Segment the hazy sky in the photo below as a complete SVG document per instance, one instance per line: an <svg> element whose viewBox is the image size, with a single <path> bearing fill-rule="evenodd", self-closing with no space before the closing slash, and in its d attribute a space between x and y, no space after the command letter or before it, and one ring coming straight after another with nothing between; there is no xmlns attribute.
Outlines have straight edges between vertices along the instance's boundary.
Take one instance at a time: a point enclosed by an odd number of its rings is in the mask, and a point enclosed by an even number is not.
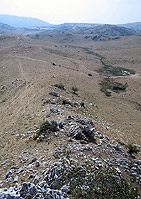
<svg viewBox="0 0 141 199"><path fill-rule="evenodd" d="M21 16L26 16L38 18L46 21L50 23L57 24L67 22L78 22L101 23L112 23L114 24L141 21L141 0L0 0L0 14L9 14Z"/></svg>

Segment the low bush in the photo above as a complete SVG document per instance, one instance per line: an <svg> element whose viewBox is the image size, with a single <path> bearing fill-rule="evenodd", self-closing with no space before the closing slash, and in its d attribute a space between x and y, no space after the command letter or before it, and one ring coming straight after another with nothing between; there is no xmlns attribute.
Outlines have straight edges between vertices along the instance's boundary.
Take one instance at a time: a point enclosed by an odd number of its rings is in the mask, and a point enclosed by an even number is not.
<svg viewBox="0 0 141 199"><path fill-rule="evenodd" d="M59 84L55 84L54 86L62 90L65 90L65 88L63 84L61 83Z"/></svg>
<svg viewBox="0 0 141 199"><path fill-rule="evenodd" d="M85 107L85 106L84 102L81 102L80 105L81 107Z"/></svg>
<svg viewBox="0 0 141 199"><path fill-rule="evenodd" d="M136 154L140 151L139 150L136 145L130 144L127 145L128 151L128 153L132 156L134 155L132 154Z"/></svg>
<svg viewBox="0 0 141 199"><path fill-rule="evenodd" d="M47 121L43 122L40 126L39 132L37 133L36 138L37 138L42 135L45 136L51 132L56 132L57 130L57 122L53 120L49 121Z"/></svg>
<svg viewBox="0 0 141 199"><path fill-rule="evenodd" d="M64 105L69 104L67 105L72 105L71 101L70 101L67 99L63 99L62 104Z"/></svg>
<svg viewBox="0 0 141 199"><path fill-rule="evenodd" d="M75 93L79 91L77 87L72 87L72 90L74 94L77 94Z"/></svg>

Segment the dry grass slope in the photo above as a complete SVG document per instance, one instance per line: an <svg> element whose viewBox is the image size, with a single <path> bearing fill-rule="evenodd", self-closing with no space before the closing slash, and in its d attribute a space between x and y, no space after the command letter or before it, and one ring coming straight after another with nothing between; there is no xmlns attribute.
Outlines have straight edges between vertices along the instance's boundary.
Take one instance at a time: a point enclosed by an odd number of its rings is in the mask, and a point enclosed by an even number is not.
<svg viewBox="0 0 141 199"><path fill-rule="evenodd" d="M38 39L15 35L11 36L0 35L0 113L0 152L1 150L0 163L6 162L0 172L0 176L4 176L5 170L7 170L15 163L19 161L18 157L23 151L30 150L30 155L34 154L36 148L41 156L46 153L46 143L38 143L30 140L26 132L37 129L42 122L47 119L44 112L53 107L50 103L47 108L42 104L42 99L55 98L49 95L49 92L56 92L65 98L84 103L85 109L82 106L80 110L74 106L60 117L65 118L69 113L91 118L95 121L95 125L109 137L126 144L129 143L141 144L140 128L141 114L141 72L140 68L141 64L141 36L122 37L117 40L99 41L85 40L83 36L73 35L73 43L71 38L66 36L58 34L46 35L46 37ZM117 82L123 85L128 84L125 92L111 92L111 96L107 97L100 89L100 84L107 75L107 74L96 72L103 67L102 63L98 55L104 56L104 63L113 67L119 67L135 71L134 75L115 76L108 73L108 77L112 81ZM54 150L54 142L58 147L61 143L61 140L56 141L54 139L49 148L53 150L47 156L51 157ZM77 95L72 92L72 87L78 88ZM53 85L63 85L66 90L63 90ZM60 116L51 116L51 119L58 119ZM90 49L91 53L85 50ZM58 99L58 103L60 107L60 103Z"/></svg>

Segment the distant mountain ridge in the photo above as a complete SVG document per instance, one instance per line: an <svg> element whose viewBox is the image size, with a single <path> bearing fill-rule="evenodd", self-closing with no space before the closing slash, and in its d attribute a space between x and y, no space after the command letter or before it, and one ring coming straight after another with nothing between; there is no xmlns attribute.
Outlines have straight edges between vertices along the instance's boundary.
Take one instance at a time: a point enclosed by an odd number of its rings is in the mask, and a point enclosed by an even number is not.
<svg viewBox="0 0 141 199"><path fill-rule="evenodd" d="M9 25L17 28L32 27L47 27L52 25L42 20L30 17L20 17L13 15L5 15L1 14L0 17L0 23L8 24Z"/></svg>
<svg viewBox="0 0 141 199"><path fill-rule="evenodd" d="M141 33L141 22L130 23L126 24L112 25L108 24L88 23L66 23L55 25L53 25L39 19L28 17L20 17L12 15L1 15L0 13L0 34L19 34L26 35L44 33L55 33L55 34L60 32L65 33L78 34L85 35L85 39L90 39L98 41L98 40L115 39L119 38L121 36L128 36Z"/></svg>
<svg viewBox="0 0 141 199"><path fill-rule="evenodd" d="M59 29L63 28L67 30L74 28L74 29L78 27L81 28L90 28L92 27L105 25L106 24L94 23L66 23L55 25L49 23L43 20L37 19L38 18L26 17L20 17L15 15L1 14L0 15L0 23L6 24L12 26L16 28L21 28L38 27L53 27L57 29L57 28ZM124 27L136 30L141 30L141 22L133 22L135 23L118 24L114 24L121 27Z"/></svg>
<svg viewBox="0 0 141 199"><path fill-rule="evenodd" d="M118 26L122 26L128 28L136 30L140 30L141 32L141 22L133 22L135 23L130 23L118 25Z"/></svg>

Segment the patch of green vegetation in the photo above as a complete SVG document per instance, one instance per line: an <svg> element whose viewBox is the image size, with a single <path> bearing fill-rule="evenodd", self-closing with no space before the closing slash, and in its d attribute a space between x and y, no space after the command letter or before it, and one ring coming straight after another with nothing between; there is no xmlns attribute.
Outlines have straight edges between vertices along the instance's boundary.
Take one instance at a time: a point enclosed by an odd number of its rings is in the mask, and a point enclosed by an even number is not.
<svg viewBox="0 0 141 199"><path fill-rule="evenodd" d="M119 140L118 139L118 143L123 146L127 145L126 144Z"/></svg>
<svg viewBox="0 0 141 199"><path fill-rule="evenodd" d="M121 67L114 67L110 65L105 64L104 59L106 58L102 57L101 56L100 60L103 66L103 68L99 69L98 72L101 73L107 74L111 74L115 76L126 76L131 74L135 74L136 73L132 70Z"/></svg>
<svg viewBox="0 0 141 199"><path fill-rule="evenodd" d="M120 67L113 67L111 71L111 75L112 74L116 76L125 76L133 74L135 74L135 72L133 70L127 69Z"/></svg>
<svg viewBox="0 0 141 199"><path fill-rule="evenodd" d="M100 58L105 58L103 56L99 54L94 52L90 49L85 47L81 48L87 53L93 55L94 55Z"/></svg>
<svg viewBox="0 0 141 199"><path fill-rule="evenodd" d="M136 145L130 144L129 143L126 147L128 148L128 152L133 158L133 154L137 154L140 150L138 149Z"/></svg>
<svg viewBox="0 0 141 199"><path fill-rule="evenodd" d="M79 91L77 87L72 87L73 94L77 94L78 93L75 93Z"/></svg>
<svg viewBox="0 0 141 199"><path fill-rule="evenodd" d="M63 84L61 83L59 84L55 84L54 86L62 90L65 90L65 88Z"/></svg>
<svg viewBox="0 0 141 199"><path fill-rule="evenodd" d="M63 99L62 104L64 105L69 104L67 105L72 105L71 101L67 99Z"/></svg>
<svg viewBox="0 0 141 199"><path fill-rule="evenodd" d="M113 81L108 78L106 78L100 83L101 89L100 88L101 92L104 92L106 96L109 96L107 97L111 96L111 92L108 90L110 90L117 93L126 91L127 85L128 87L127 83L124 84L116 82Z"/></svg>
<svg viewBox="0 0 141 199"><path fill-rule="evenodd" d="M104 61L105 57L103 57L103 56L99 54L94 52L88 48L83 48L83 51L84 49L86 53L91 54L97 56L100 60L103 66L103 67L98 70L97 72L101 73L106 75L111 74L115 76L127 76L131 74L135 74L136 73L132 70L121 67L114 67L111 65L106 64Z"/></svg>
<svg viewBox="0 0 141 199"><path fill-rule="evenodd" d="M101 55L97 53L95 53L95 56L100 57L98 58L103 59L105 58Z"/></svg>
<svg viewBox="0 0 141 199"><path fill-rule="evenodd" d="M36 139L40 136L42 135L45 136L51 132L56 132L57 130L57 122L53 120L49 121L47 121L43 122L40 126L39 132L37 133L35 137Z"/></svg>
<svg viewBox="0 0 141 199"><path fill-rule="evenodd" d="M85 106L84 102L81 102L80 105L81 107L85 108Z"/></svg>

